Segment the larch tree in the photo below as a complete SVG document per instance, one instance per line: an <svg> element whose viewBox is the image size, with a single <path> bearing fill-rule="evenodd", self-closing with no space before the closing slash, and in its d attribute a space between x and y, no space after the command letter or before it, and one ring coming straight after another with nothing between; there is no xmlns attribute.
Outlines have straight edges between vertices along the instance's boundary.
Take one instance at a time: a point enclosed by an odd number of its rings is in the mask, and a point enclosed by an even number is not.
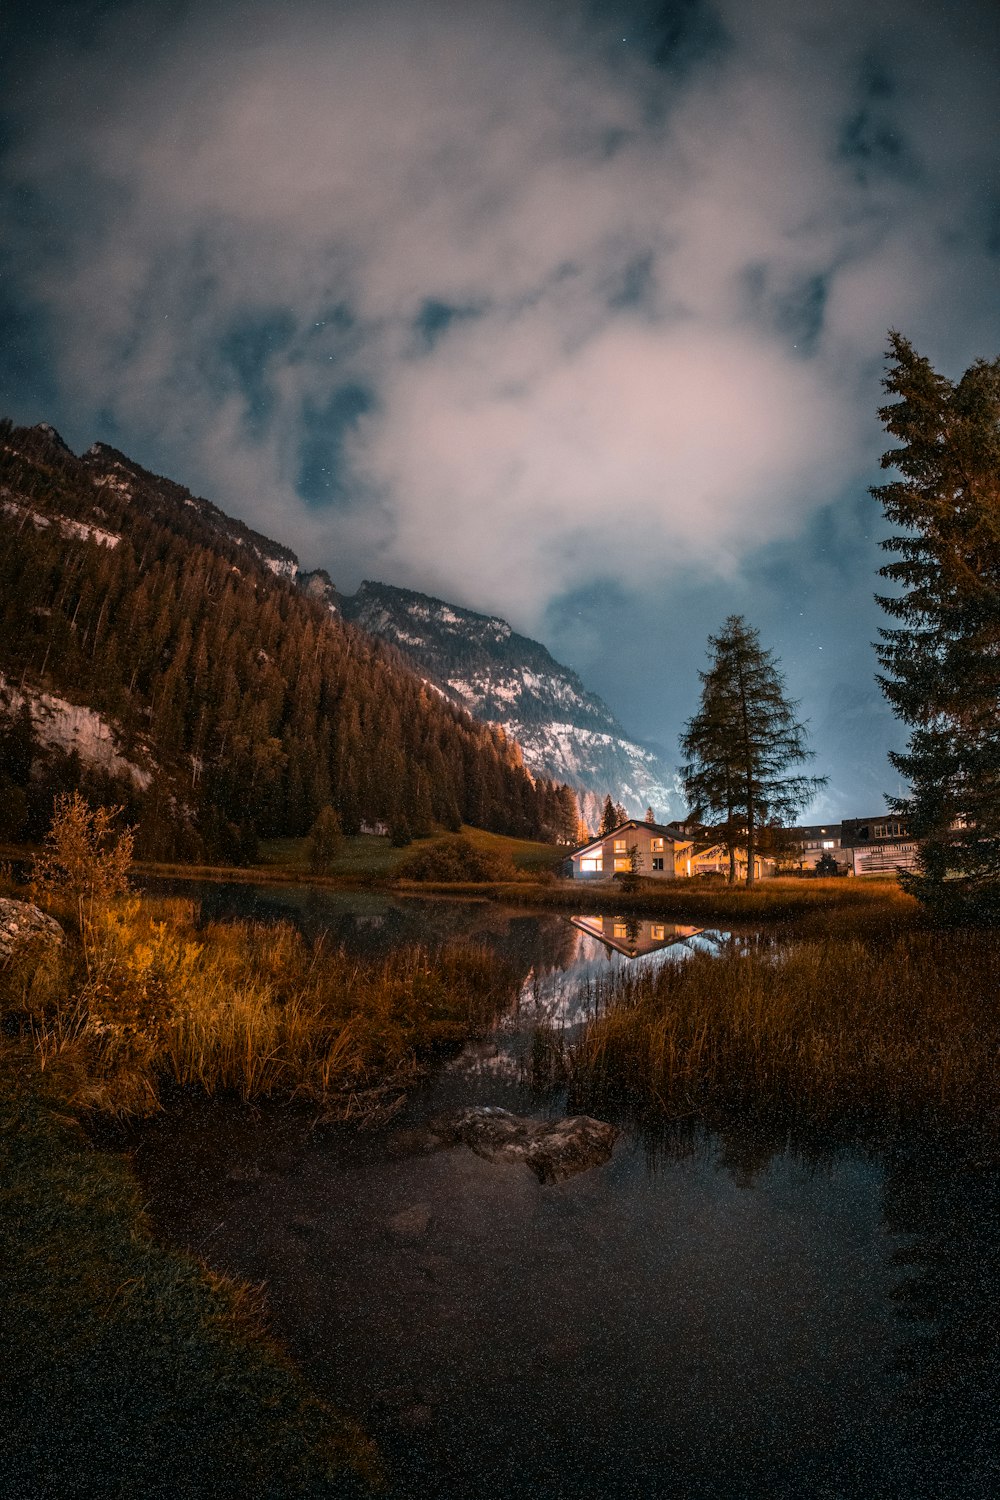
<svg viewBox="0 0 1000 1500"><path fill-rule="evenodd" d="M898 332L891 332L884 388L895 399L879 411L881 422L897 444L882 456L882 465L900 476L871 490L896 532L881 544L896 557L879 571L896 589L878 601L897 624L879 631L880 685L894 711L911 729L907 750L889 757L911 787L908 797L891 800L892 810L905 816L921 848L922 872L901 876L905 885L942 915L996 918L1000 911L1000 359L975 362L956 383L941 375Z"/></svg>
<svg viewBox="0 0 1000 1500"><path fill-rule="evenodd" d="M793 769L813 757L806 744L806 727L795 718L797 705L786 697L784 679L771 652L761 646L759 635L740 615L729 616L719 634L709 638L710 660L708 669L700 674L702 692L699 710L688 722L680 742L687 763L681 769L687 798L695 816L703 819L706 813L720 819L729 856L730 882L736 881L736 848L745 847L747 864L746 884L753 884L755 857L760 847L761 831L769 824L793 819L828 778L805 775Z"/></svg>

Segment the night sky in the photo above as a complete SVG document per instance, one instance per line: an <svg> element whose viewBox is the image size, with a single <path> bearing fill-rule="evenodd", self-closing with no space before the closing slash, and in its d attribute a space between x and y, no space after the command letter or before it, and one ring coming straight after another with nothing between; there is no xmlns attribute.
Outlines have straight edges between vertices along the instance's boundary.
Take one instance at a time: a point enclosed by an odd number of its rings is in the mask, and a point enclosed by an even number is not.
<svg viewBox="0 0 1000 1500"><path fill-rule="evenodd" d="M876 418L886 329L896 325L947 374L1000 352L1000 6L873 0L680 0L666 4L475 3L46 4L0 10L0 411L21 422L52 421L76 450L106 440L289 545L348 592L369 576L504 616L578 670L635 734L658 740L673 763L678 730L695 708L707 636L731 612L745 613L780 657L831 785L812 815L861 815L898 787L884 750L902 739L872 681L881 516L867 492L886 441Z"/></svg>

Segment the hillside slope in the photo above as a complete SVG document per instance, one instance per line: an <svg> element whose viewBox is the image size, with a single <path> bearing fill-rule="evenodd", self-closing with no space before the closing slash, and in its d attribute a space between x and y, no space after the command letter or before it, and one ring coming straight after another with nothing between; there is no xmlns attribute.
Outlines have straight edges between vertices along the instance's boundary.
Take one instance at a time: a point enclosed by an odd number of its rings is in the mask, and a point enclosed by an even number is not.
<svg viewBox="0 0 1000 1500"><path fill-rule="evenodd" d="M98 445L78 459L50 427L19 429L0 423L0 670L7 683L0 707L0 805L34 834L45 802L38 789L74 785L89 774L78 747L25 750L25 736L56 720L39 712L44 697L93 711L114 741L101 786L113 780L114 757L149 769L150 778L118 777L115 793L139 819L142 847L149 853L246 858L258 836L302 836L325 804L336 807L347 832L366 821L386 821L402 835L462 822L532 838L551 832L555 789L531 781L514 744L429 688L393 648L350 626L331 609L333 589L325 575L307 575L301 587L295 554L112 449Z"/></svg>

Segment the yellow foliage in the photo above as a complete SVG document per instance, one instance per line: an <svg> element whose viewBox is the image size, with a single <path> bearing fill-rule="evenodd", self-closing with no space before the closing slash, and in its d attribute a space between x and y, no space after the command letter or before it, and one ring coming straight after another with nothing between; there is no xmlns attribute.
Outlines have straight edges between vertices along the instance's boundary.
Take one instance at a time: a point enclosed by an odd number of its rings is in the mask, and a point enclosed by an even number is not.
<svg viewBox="0 0 1000 1500"><path fill-rule="evenodd" d="M69 898L76 907L80 923L114 898L126 893L133 852L133 835L130 830L116 831L114 825L123 808L91 808L78 791L61 794L56 798L53 817L42 853L33 859L32 886L39 895Z"/></svg>
<svg viewBox="0 0 1000 1500"><path fill-rule="evenodd" d="M121 1113L147 1113L158 1106L158 1083L167 1076L181 1085L236 1092L246 1099L278 1095L311 1099L338 1116L370 1115L394 1103L428 1048L464 1037L477 1019L512 993L512 978L485 950L463 949L432 955L421 949L403 950L385 958L362 960L319 942L311 945L291 925L213 924L198 933L191 904L155 902L135 897L101 907L82 922L84 975L78 989L64 995L35 1035L43 1060L75 1045L87 1077L76 1101Z"/></svg>

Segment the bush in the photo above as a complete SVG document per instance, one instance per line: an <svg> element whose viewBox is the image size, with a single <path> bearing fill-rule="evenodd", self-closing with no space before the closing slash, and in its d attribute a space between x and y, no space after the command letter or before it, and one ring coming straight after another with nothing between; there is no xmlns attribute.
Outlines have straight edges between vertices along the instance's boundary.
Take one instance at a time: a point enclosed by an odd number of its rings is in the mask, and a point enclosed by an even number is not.
<svg viewBox="0 0 1000 1500"><path fill-rule="evenodd" d="M427 882L504 882L517 879L517 872L511 861L496 853L479 848L464 834L437 839L417 850L398 865L396 873L399 878Z"/></svg>
<svg viewBox="0 0 1000 1500"><path fill-rule="evenodd" d="M79 792L59 794L55 800L52 820L42 853L33 859L32 883L40 894L71 901L82 929L85 917L91 919L114 899L127 891L133 848L132 830L116 831L114 825L122 809L99 807L93 810Z"/></svg>

